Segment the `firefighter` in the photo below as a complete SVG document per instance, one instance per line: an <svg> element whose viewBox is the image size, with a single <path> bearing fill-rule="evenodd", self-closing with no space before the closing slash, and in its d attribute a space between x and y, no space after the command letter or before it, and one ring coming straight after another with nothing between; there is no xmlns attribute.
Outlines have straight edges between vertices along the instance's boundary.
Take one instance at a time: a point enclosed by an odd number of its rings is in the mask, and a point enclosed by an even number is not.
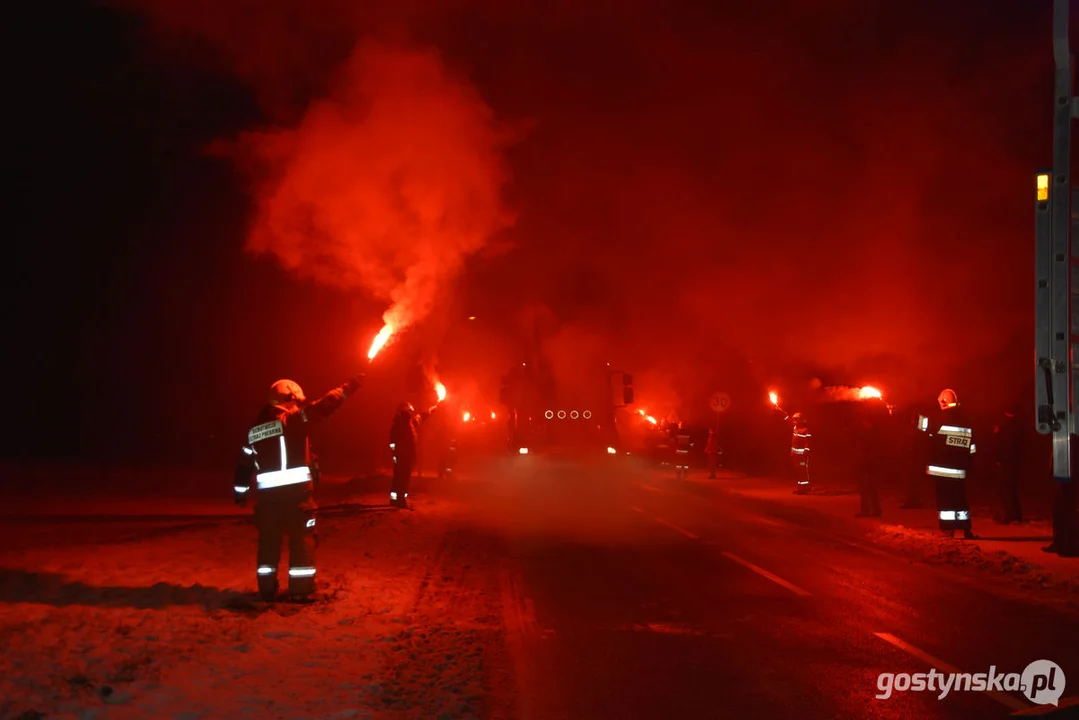
<svg viewBox="0 0 1079 720"><path fill-rule="evenodd" d="M911 415L911 419L906 434L906 443L907 456L902 465L907 476L907 496L904 503L900 507L904 509L917 509L924 508L921 489L925 476L925 469L928 463L928 458L930 441L928 433L928 417L916 412Z"/></svg>
<svg viewBox="0 0 1079 720"><path fill-rule="evenodd" d="M858 459L856 468L861 504L857 517L881 517L879 491L880 476L884 474L887 462L887 449L885 419L880 413L871 413L872 408L867 408L856 421L856 435Z"/></svg>
<svg viewBox="0 0 1079 720"><path fill-rule="evenodd" d="M718 466L718 462L721 451L718 433L714 428L710 428L708 438L705 449L705 452L708 457L709 475L709 479L715 479Z"/></svg>
<svg viewBox="0 0 1079 720"><path fill-rule="evenodd" d="M423 447L433 450L429 456L433 456L437 464L437 478L442 479L453 471L456 448L456 442L453 418L458 417L446 406L439 404L432 408L429 413L428 422L424 424L425 430L423 434Z"/></svg>
<svg viewBox="0 0 1079 720"><path fill-rule="evenodd" d="M691 449L693 445L691 436L689 434L688 430L683 430L680 420L675 426L672 422L672 428L671 432L674 440L674 460L676 477L680 479L686 479L690 468L689 460Z"/></svg>
<svg viewBox="0 0 1079 720"><path fill-rule="evenodd" d="M804 414L797 412L790 417L793 426L790 456L792 460L792 469L795 475L796 485L795 494L805 494L811 491L810 476L810 447L811 435Z"/></svg>
<svg viewBox="0 0 1079 720"><path fill-rule="evenodd" d="M966 478L971 465L971 456L976 450L972 428L959 404L958 396L953 389L945 389L938 396L940 415L936 423L926 423L927 431L931 432L932 444L926 474L934 478L935 482L939 529L948 536L954 536L955 530L963 530L965 539L974 539L966 490Z"/></svg>
<svg viewBox="0 0 1079 720"><path fill-rule="evenodd" d="M234 478L235 503L245 508L250 488L255 487L256 500L254 515L258 531L257 574L258 589L264 599L273 600L279 588L277 576L284 534L289 536L289 595L298 600L306 599L314 592L316 572L314 554L316 543L313 462L308 435L310 424L326 418L338 409L348 397L362 387L364 376L360 374L313 402L308 403L300 386L292 380L282 379L271 386L268 400L248 434Z"/></svg>
<svg viewBox="0 0 1079 720"><path fill-rule="evenodd" d="M1005 411L993 429L993 473L999 500L999 512L998 521L1003 524L1023 522L1018 488L1020 472L1023 437L1023 431L1014 408Z"/></svg>
<svg viewBox="0 0 1079 720"><path fill-rule="evenodd" d="M417 460L418 429L422 422L429 418L435 407L418 414L411 403L403 402L394 417L390 429L390 446L393 456L393 476L390 494L390 505L402 509L410 509L407 501L410 482Z"/></svg>

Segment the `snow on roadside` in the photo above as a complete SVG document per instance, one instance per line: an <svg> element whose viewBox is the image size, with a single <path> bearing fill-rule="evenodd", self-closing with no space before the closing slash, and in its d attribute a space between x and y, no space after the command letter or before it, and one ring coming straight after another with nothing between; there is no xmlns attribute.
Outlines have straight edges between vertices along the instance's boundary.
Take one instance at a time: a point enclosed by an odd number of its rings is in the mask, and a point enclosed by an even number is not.
<svg viewBox="0 0 1079 720"><path fill-rule="evenodd" d="M1052 523L1044 519L1031 519L1019 525L1000 525L992 521L992 510L984 507L972 507L976 533L987 536L971 541L941 536L937 526L936 511L931 508L916 510L899 509L904 497L882 495L883 522L873 519L854 520L850 515L857 506L857 492L851 489L820 492L804 497L791 494L787 483L777 478L729 478L719 486L729 493L803 509L831 517L836 521L861 527L868 541L900 551L927 562L944 563L976 568L1007 579L1018 588L1036 591L1040 597L1057 592L1073 605L1079 606L1079 559L1062 557L1040 551L1052 538Z"/></svg>
<svg viewBox="0 0 1079 720"><path fill-rule="evenodd" d="M264 718L479 717L490 714L494 702L508 707L504 682L495 679L505 665L496 567L474 559L496 552L493 540L455 524L452 504L424 498L415 514L350 503L326 510L319 520L321 601L311 605L265 604L253 600L255 531L248 520L229 519L131 540L99 544L73 543L0 554L0 717L97 719L172 718ZM53 530L60 539L71 528L58 524Z"/></svg>
<svg viewBox="0 0 1079 720"><path fill-rule="evenodd" d="M1019 586L1034 589L1059 591L1074 598L1079 597L1079 561L1041 553L1040 549L1044 542L1039 542L1032 546L1028 543L1017 549L1018 541L968 541L949 538L931 530L895 525L882 525L869 534L872 541L911 553L923 560L972 567L1010 578ZM1030 552L1033 548L1043 556L1028 560L1017 552Z"/></svg>

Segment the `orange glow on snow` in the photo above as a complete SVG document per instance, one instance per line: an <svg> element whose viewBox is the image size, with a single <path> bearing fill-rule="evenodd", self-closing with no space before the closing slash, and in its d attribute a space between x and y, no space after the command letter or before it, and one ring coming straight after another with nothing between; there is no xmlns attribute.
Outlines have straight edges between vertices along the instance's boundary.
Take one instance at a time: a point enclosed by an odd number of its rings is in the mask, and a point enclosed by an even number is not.
<svg viewBox="0 0 1079 720"><path fill-rule="evenodd" d="M376 336L371 345L367 355L370 361L377 355L390 339L394 333L394 328L390 325L386 323Z"/></svg>

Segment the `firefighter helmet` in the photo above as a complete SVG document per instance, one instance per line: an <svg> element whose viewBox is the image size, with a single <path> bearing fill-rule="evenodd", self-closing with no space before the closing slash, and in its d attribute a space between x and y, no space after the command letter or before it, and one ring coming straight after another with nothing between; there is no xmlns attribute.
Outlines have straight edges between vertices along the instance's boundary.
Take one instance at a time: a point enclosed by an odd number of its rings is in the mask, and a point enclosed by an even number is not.
<svg viewBox="0 0 1079 720"><path fill-rule="evenodd" d="M413 405L407 401L401 403L398 408L398 414L415 414L415 410Z"/></svg>
<svg viewBox="0 0 1079 720"><path fill-rule="evenodd" d="M955 391L951 389L944 389L938 396L938 404L942 410L957 406L959 403L957 395Z"/></svg>
<svg viewBox="0 0 1079 720"><path fill-rule="evenodd" d="M271 386L269 394L269 403L273 405L282 405L290 402L301 403L305 402L305 396L299 384L292 380L288 379L282 379L277 381Z"/></svg>
<svg viewBox="0 0 1079 720"><path fill-rule="evenodd" d="M796 412L791 416L791 420L796 423L800 424L804 422L804 414L800 412Z"/></svg>

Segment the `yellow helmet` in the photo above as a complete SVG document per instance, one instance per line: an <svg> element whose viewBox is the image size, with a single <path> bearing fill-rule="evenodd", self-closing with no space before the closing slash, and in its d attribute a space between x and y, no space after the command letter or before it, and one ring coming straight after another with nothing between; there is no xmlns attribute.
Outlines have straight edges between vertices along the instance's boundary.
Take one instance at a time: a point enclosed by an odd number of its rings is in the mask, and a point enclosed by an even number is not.
<svg viewBox="0 0 1079 720"><path fill-rule="evenodd" d="M306 400L300 385L291 379L282 379L275 382L271 387L269 393L269 403L272 405L283 405L291 402L302 403Z"/></svg>
<svg viewBox="0 0 1079 720"><path fill-rule="evenodd" d="M951 389L943 389L938 396L938 404L942 410L957 406L959 403L957 395L955 391Z"/></svg>

